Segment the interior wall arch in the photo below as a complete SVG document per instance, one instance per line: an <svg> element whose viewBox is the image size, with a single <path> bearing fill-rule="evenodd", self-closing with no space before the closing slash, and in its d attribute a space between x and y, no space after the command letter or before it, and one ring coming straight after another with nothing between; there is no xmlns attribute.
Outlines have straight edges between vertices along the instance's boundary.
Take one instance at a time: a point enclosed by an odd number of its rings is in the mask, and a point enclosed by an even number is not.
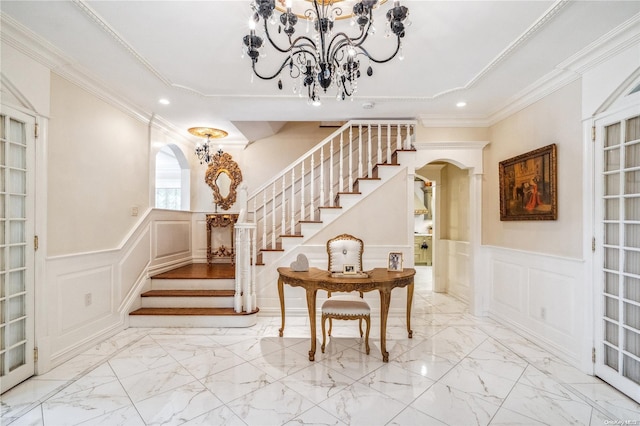
<svg viewBox="0 0 640 426"><path fill-rule="evenodd" d="M155 172L154 183L154 207L159 208L182 210L189 210L190 206L190 166L188 161L181 149L175 144L169 143L161 147L156 152L154 158L154 168Z"/></svg>
<svg viewBox="0 0 640 426"><path fill-rule="evenodd" d="M451 164L460 169L467 171L468 188L464 196L468 204L468 231L465 242L452 239L441 239L436 256L440 258L439 263L443 266L434 272L434 290L437 282L441 286L445 283L448 289L453 282L460 288L468 288L468 293L465 298L468 302L471 313L478 316L486 315L485 296L487 290L478 278L482 266L481 261L481 233L483 150L489 141L466 141L464 142L416 142L416 165L420 167L434 162ZM451 264L459 266L449 268Z"/></svg>

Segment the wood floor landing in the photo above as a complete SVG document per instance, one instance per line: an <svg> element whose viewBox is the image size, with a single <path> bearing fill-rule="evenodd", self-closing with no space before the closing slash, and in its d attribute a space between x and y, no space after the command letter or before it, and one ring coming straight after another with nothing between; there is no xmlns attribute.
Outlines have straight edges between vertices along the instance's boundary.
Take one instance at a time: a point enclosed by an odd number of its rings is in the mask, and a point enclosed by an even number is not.
<svg viewBox="0 0 640 426"><path fill-rule="evenodd" d="M153 276L152 279L231 279L235 278L235 265L230 263L215 263L211 264L203 263L194 263L192 264L181 267Z"/></svg>

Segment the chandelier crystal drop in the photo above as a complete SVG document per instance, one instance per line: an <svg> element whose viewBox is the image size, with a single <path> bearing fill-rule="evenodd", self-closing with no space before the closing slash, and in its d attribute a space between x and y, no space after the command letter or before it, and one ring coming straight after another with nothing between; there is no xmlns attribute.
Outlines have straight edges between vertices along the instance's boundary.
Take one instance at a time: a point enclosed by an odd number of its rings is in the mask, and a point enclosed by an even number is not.
<svg viewBox="0 0 640 426"><path fill-rule="evenodd" d="M243 39L243 54L251 59L253 73L262 80L272 80L287 72L293 80L300 80L297 86L294 82L293 92L302 95L306 91L308 103L314 105L321 105L320 95L335 87L337 100L344 100L357 92L357 81L361 74L361 59L365 60L363 72L372 77L373 71L372 63L386 63L401 53L401 41L405 34L406 27L410 25L408 8L395 1L386 14L387 23L386 36L396 38L396 45L393 53L384 58L377 58L364 46L367 39L375 33L373 12L378 6L378 0L359 0L354 4L350 17L352 26L347 25L345 30L357 31L351 37L336 24L336 20L346 16L341 7L335 6L343 0L306 0L310 5L303 14L297 14L292 11L292 0L286 0L284 11L279 12L275 0L252 0L251 5L253 15L249 22L250 31ZM278 53L282 55L273 72L267 73L258 70L259 59L264 57L265 41ZM305 35L296 35L296 28L299 18L307 21ZM284 89L281 76L277 84L279 90ZM259 24L262 36L257 34L256 28ZM277 25L275 32L271 27ZM278 19L276 13L281 13ZM279 4L284 0L277 0Z"/></svg>

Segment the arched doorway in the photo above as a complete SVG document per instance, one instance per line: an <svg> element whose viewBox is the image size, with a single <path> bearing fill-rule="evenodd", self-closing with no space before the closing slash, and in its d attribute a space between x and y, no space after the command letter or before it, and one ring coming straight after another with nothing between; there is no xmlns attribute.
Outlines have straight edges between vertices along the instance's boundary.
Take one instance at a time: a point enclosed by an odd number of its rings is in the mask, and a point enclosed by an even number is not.
<svg viewBox="0 0 640 426"><path fill-rule="evenodd" d="M162 147L157 153L155 159L155 207L158 208L176 210L188 210L190 205L190 190L189 167L188 162L180 149L176 145L170 144Z"/></svg>
<svg viewBox="0 0 640 426"><path fill-rule="evenodd" d="M416 171L430 164L444 167L448 176L443 176L440 170L440 183L437 187L436 212L437 221L434 230L435 237L433 279L434 290L442 292L446 291L468 302L471 313L478 316L486 315L485 296L487 289L477 277L481 266L480 256L482 176L483 171L482 158L482 150L489 143L484 141L456 142L434 142L422 143L418 141L413 144L416 148ZM443 203L445 199L453 200L446 214L452 214L453 209L457 216L455 225L447 224L446 239L442 235L444 212ZM445 187L443 182L447 180L451 181Z"/></svg>

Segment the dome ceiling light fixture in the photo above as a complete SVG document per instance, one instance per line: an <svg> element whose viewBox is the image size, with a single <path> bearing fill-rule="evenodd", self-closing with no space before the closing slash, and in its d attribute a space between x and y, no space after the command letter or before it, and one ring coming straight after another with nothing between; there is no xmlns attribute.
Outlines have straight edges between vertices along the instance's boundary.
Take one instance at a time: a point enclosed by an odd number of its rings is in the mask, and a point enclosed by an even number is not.
<svg viewBox="0 0 640 426"><path fill-rule="evenodd" d="M220 139L225 137L229 134L226 131L214 128L206 127L194 127L188 129L189 133L198 137L207 139L204 144L197 143L195 150L195 153L201 164L209 164L213 159L215 155L221 156L223 153L222 149L218 149L217 153L213 154L213 150L210 145L211 143L211 139Z"/></svg>
<svg viewBox="0 0 640 426"><path fill-rule="evenodd" d="M357 92L357 81L361 74L361 60L369 62L365 73L369 76L373 75L372 63L386 63L399 55L399 59L403 59L401 41L405 34L406 27L410 25L408 8L400 5L400 1L393 1L393 5L386 13L387 22L386 37L396 37L396 48L387 58L376 58L365 47L366 40L375 33L373 12L378 6L379 0L361 0L357 1L335 0L297 0L296 3L311 3L303 13L292 12L293 0L286 0L284 12L280 6L276 7L276 0L253 0L251 4L253 15L249 22L250 32L243 39L243 54L251 58L253 74L264 80L272 80L286 72L295 80L293 91L303 98L305 90L309 104L320 105L320 96L331 88L336 88L336 100L344 100ZM275 71L271 74L258 71L257 66L259 59L265 55L265 38L276 53L284 57L278 64ZM342 29L334 28L335 20L349 16L352 26L358 29L356 34L349 36ZM296 25L299 18L307 20L306 35L296 35ZM340 4L353 4L352 13L347 16ZM256 26L262 21L264 30L262 36L256 34ZM283 89L282 77L277 82L279 90ZM277 25L277 35L270 27ZM276 18L274 9L278 9L280 16Z"/></svg>

